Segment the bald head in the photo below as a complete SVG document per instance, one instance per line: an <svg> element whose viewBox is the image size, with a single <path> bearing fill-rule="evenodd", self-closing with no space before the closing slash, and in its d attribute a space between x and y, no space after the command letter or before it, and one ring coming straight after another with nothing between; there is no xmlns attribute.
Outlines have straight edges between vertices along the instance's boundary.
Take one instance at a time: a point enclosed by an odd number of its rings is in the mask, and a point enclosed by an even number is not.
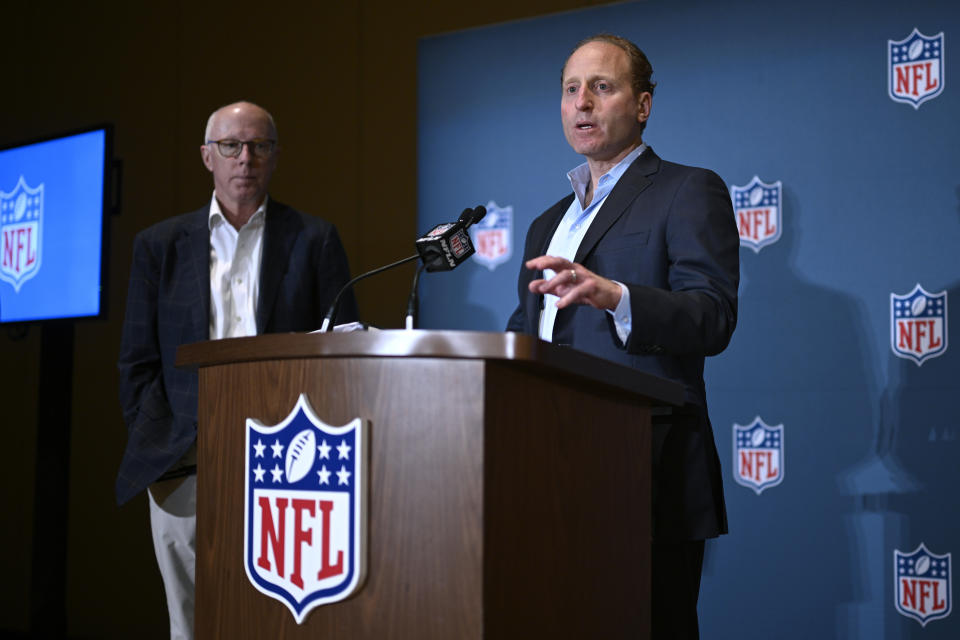
<svg viewBox="0 0 960 640"><path fill-rule="evenodd" d="M264 109L250 102L239 102L219 108L211 115L206 126L204 143L200 149L203 163L213 175L215 194L223 214L238 229L249 219L266 197L270 180L276 165L279 148L276 144L277 134L272 116ZM239 147L239 154L232 153L222 145L231 142L234 151Z"/></svg>
<svg viewBox="0 0 960 640"><path fill-rule="evenodd" d="M256 118L263 118L268 125L271 139L278 140L278 135L274 120L271 114L261 107L253 103L245 101L241 101L235 103L223 106L213 112L208 118L205 130L203 143L206 144L207 140L218 139L214 137L218 129L218 123L225 116L235 115Z"/></svg>

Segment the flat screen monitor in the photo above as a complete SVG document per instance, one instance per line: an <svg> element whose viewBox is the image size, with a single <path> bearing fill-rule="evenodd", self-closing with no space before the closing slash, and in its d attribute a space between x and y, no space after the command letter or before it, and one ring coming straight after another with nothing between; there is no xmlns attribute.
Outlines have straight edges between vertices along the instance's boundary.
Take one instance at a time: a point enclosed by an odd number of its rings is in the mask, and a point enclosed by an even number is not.
<svg viewBox="0 0 960 640"><path fill-rule="evenodd" d="M102 125L0 148L0 323L18 323L63 319L98 318L105 316L106 264L110 172L112 168L112 126Z"/></svg>

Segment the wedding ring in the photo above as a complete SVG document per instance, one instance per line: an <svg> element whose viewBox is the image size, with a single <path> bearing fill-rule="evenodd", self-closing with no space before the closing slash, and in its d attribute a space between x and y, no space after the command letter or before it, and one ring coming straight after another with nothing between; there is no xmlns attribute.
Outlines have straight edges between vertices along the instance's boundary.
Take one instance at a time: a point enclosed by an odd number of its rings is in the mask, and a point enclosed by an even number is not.
<svg viewBox="0 0 960 640"><path fill-rule="evenodd" d="M571 280L572 282L576 282L577 280L577 274L575 270L573 269L570 270L571 276Z"/></svg>

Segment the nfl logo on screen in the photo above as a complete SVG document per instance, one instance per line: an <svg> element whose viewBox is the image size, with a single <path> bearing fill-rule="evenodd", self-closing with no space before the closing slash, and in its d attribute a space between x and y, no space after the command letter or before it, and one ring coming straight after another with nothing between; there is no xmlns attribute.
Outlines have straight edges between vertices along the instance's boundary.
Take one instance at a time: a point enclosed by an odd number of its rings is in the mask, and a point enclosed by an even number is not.
<svg viewBox="0 0 960 640"><path fill-rule="evenodd" d="M746 246L758 253L762 247L772 244L780 238L782 230L781 204L782 200L782 185L780 181L770 184L762 182L757 175L744 187L732 186L731 191L739 233L741 246Z"/></svg>
<svg viewBox="0 0 960 640"><path fill-rule="evenodd" d="M758 415L749 426L733 425L734 460L735 482L753 489L758 496L764 489L780 484L783 478L784 448L784 425L770 426L765 424Z"/></svg>
<svg viewBox="0 0 960 640"><path fill-rule="evenodd" d="M947 617L951 613L952 603L951 572L951 554L937 555L930 552L922 542L913 552L907 554L894 549L894 563L896 608L902 615L916 619L923 626L931 620Z"/></svg>
<svg viewBox="0 0 960 640"><path fill-rule="evenodd" d="M895 355L914 360L919 367L927 359L942 355L947 349L948 332L947 315L947 294L946 289L937 294L930 294L918 283L910 293L902 296L891 294L891 347Z"/></svg>
<svg viewBox="0 0 960 640"><path fill-rule="evenodd" d="M512 232L513 206L498 207L494 201L490 201L486 206L487 212L484 218L470 228L476 253L473 258L492 271L499 265L509 260L512 254Z"/></svg>
<svg viewBox="0 0 960 640"><path fill-rule="evenodd" d="M34 188L29 187L21 175L14 189L9 193L0 191L0 279L12 284L17 293L25 281L36 275L41 265L43 203L44 183Z"/></svg>
<svg viewBox="0 0 960 640"><path fill-rule="evenodd" d="M911 104L916 110L924 102L938 96L944 89L944 36L943 32L931 37L924 36L915 28L908 37L900 41L888 40L888 94L893 101Z"/></svg>
<svg viewBox="0 0 960 640"><path fill-rule="evenodd" d="M258 591L285 603L299 625L314 607L343 600L359 590L365 576L366 458L366 422L358 418L343 427L331 427L317 418L305 395L301 394L293 411L277 426L264 426L258 420L248 419L246 426L246 470L244 560L247 577Z"/></svg>

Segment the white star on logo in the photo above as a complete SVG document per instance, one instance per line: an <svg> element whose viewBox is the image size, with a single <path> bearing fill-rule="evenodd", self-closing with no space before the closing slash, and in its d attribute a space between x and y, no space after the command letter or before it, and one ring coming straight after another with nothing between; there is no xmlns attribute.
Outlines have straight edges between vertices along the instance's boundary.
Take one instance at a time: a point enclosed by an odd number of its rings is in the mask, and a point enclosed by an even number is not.
<svg viewBox="0 0 960 640"><path fill-rule="evenodd" d="M350 472L346 470L344 466L341 466L341 470L336 473L338 477L339 482L337 483L340 485L348 484L348 479L350 475Z"/></svg>
<svg viewBox="0 0 960 640"><path fill-rule="evenodd" d="M349 459L349 453L352 447L348 446L344 440L337 448L339 455L339 459Z"/></svg>
<svg viewBox="0 0 960 640"><path fill-rule="evenodd" d="M325 459L323 458L329 459L329 454L331 447L326 443L325 438L317 448L320 454L320 459Z"/></svg>
<svg viewBox="0 0 960 640"><path fill-rule="evenodd" d="M270 471L272 475L272 482L276 483L281 481L283 472L279 465L274 465L276 466L272 469Z"/></svg>
<svg viewBox="0 0 960 640"><path fill-rule="evenodd" d="M259 463L257 469L254 469L255 477L255 482L262 482L264 478L265 471Z"/></svg>
<svg viewBox="0 0 960 640"><path fill-rule="evenodd" d="M284 446L279 443L279 440L276 440L274 444L270 446L273 451L273 457L276 458L282 457L282 453Z"/></svg>
<svg viewBox="0 0 960 640"><path fill-rule="evenodd" d="M332 473L326 469L325 465L317 472L319 477L319 484L329 484L329 477Z"/></svg>
<svg viewBox="0 0 960 640"><path fill-rule="evenodd" d="M264 451L266 447L262 444L262 439L258 439L258 442L254 445L255 453L255 457L264 457Z"/></svg>

